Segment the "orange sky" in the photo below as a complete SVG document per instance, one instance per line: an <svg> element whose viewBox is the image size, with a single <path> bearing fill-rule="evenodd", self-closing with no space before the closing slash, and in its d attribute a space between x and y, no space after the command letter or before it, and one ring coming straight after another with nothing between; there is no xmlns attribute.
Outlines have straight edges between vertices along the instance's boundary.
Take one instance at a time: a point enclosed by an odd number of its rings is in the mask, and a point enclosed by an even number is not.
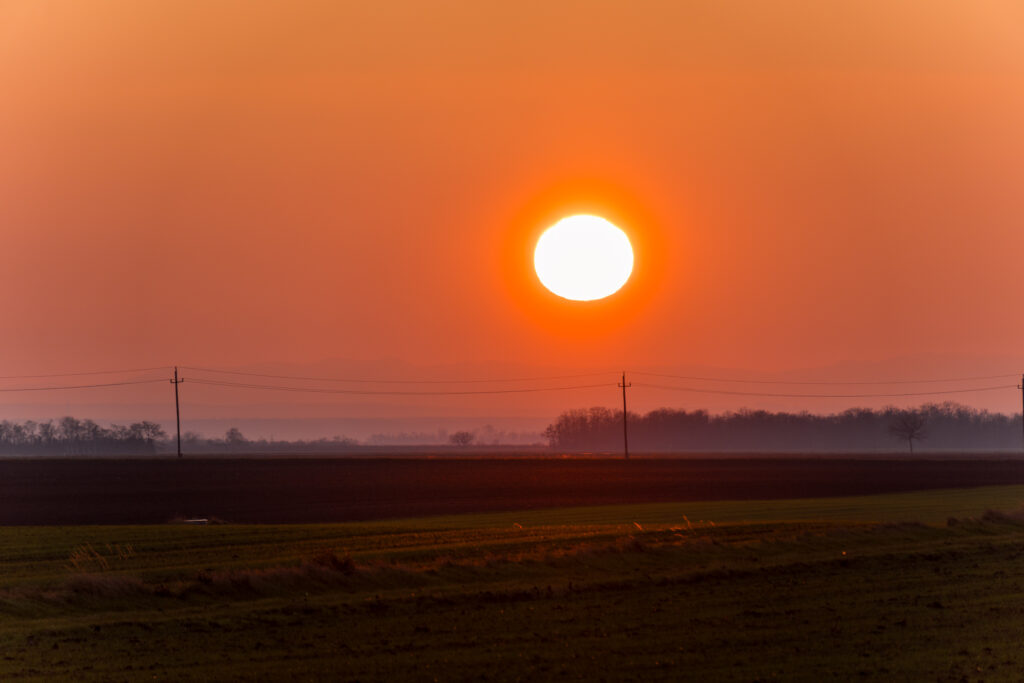
<svg viewBox="0 0 1024 683"><path fill-rule="evenodd" d="M1024 218L1024 10L1018 2L507 2L274 2L11 0L0 4L0 312L0 375L172 364L217 365L394 359L414 365L460 364L557 368L702 366L763 372L917 357L966 358L953 374L989 363L1010 373L1024 367L1024 317L1020 313ZM617 219L637 242L636 276L623 293L601 305L573 306L545 295L528 270L531 241L549 221L580 210Z"/></svg>

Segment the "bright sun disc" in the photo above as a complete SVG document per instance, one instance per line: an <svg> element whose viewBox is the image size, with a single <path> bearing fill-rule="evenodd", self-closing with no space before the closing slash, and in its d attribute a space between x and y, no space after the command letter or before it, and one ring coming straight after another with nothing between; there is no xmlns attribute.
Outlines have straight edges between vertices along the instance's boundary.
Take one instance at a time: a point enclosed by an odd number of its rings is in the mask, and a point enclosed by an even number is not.
<svg viewBox="0 0 1024 683"><path fill-rule="evenodd" d="M535 270L542 284L554 294L569 300L588 301L605 298L620 289L628 280L632 272L634 258L631 243L623 231L602 217L589 215L576 215L562 219L543 233L537 243L534 254Z"/></svg>

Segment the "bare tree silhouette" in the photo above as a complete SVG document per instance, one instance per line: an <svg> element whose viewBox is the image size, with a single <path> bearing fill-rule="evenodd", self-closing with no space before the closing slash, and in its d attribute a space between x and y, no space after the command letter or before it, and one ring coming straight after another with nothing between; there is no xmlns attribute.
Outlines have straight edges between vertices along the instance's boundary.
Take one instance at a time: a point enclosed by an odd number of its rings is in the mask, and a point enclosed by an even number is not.
<svg viewBox="0 0 1024 683"><path fill-rule="evenodd" d="M471 444L474 439L474 434L467 431L457 431L450 436L450 442L454 445L461 447L466 447Z"/></svg>
<svg viewBox="0 0 1024 683"><path fill-rule="evenodd" d="M907 440L911 455L914 451L913 446L914 439L920 441L927 438L926 419L924 415L917 411L902 411L895 414L893 421L890 425L889 430L894 437Z"/></svg>
<svg viewBox="0 0 1024 683"><path fill-rule="evenodd" d="M235 446L239 446L244 444L248 441L237 427L230 427L225 434L225 442L230 445Z"/></svg>

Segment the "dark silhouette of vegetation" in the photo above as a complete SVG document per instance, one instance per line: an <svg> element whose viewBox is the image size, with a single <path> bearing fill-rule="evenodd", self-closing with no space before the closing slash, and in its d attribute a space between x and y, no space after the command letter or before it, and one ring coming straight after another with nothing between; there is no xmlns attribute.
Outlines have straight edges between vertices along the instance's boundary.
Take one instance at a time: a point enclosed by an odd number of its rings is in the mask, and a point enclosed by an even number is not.
<svg viewBox="0 0 1024 683"><path fill-rule="evenodd" d="M637 451L752 452L863 452L892 450L892 436L907 440L910 445L925 438L925 424L931 450L1019 450L1021 446L1021 415L1010 416L978 410L951 402L940 404L928 404L910 412L892 407L877 410L854 408L839 413L822 415L805 412L797 413L744 410L715 415L702 410L688 411L663 408L644 414L629 413L630 448ZM544 431L544 436L552 448L574 451L617 451L622 449L622 412L603 408L566 411Z"/></svg>
<svg viewBox="0 0 1024 683"><path fill-rule="evenodd" d="M897 438L908 442L910 453L914 453L913 444L914 440L923 440L927 438L927 432L926 427L927 421L925 416L921 413L917 411L903 411L894 416L893 420L889 428L890 434Z"/></svg>
<svg viewBox="0 0 1024 683"><path fill-rule="evenodd" d="M175 452L174 439L158 423L143 421L125 426L114 424L104 428L91 419L80 420L69 416L58 420L13 422L9 420L0 421L0 455L138 455ZM238 428L233 427L227 430L223 439L209 439L189 430L182 434L182 446L187 453L300 453L335 452L356 446L358 441L340 436L328 439L285 441L247 439Z"/></svg>
<svg viewBox="0 0 1024 683"><path fill-rule="evenodd" d="M538 447L543 445L541 433L533 431L508 431L486 424L481 427L471 429L459 429L472 435L472 445L477 447L500 446L517 446ZM418 431L403 431L395 433L374 433L366 439L365 445L378 447L387 446L452 445L451 434L443 428L434 432Z"/></svg>
<svg viewBox="0 0 1024 683"><path fill-rule="evenodd" d="M226 431L224 441L228 444L234 446L239 446L247 443L248 441L243 435L239 429L235 427L231 427Z"/></svg>
<svg viewBox="0 0 1024 683"><path fill-rule="evenodd" d="M52 419L41 423L31 420L20 423L5 420L0 423L0 454L33 454L80 455L150 453L155 452L159 443L166 439L167 435L161 426L153 422L143 421L126 426L114 424L107 428L102 427L92 420L80 420L69 416L61 418L56 424Z"/></svg>
<svg viewBox="0 0 1024 683"><path fill-rule="evenodd" d="M906 441L911 453L927 437L930 450L964 451L1015 450L1021 449L1021 415L1007 416L948 402L940 404L926 404L912 411L891 407L878 410L855 408L829 415L743 410L714 415L702 410L689 411L664 408L642 414L629 413L630 449L641 452L876 452L893 451L893 437ZM159 424L147 421L103 427L92 420L67 417L54 421L0 421L0 455L125 455L175 452L174 441ZM619 451L622 446L622 412L600 407L566 411L542 433L551 448L578 452ZM181 435L185 454L273 454L332 453L360 448L359 441L341 436L311 440L247 439L238 428L232 427L220 438L208 438L188 430ZM410 434L409 443L445 443L462 448L472 445L498 443L498 436L508 436L489 427L436 435ZM380 448L385 440L376 435L367 441L368 448Z"/></svg>
<svg viewBox="0 0 1024 683"><path fill-rule="evenodd" d="M206 438L195 432L187 431L182 434L182 449L187 454L208 454L231 453L245 454L334 453L358 446L358 442L354 439L341 436L307 440L247 439L237 427L231 427L226 431L223 439ZM165 452L173 451L169 441Z"/></svg>
<svg viewBox="0 0 1024 683"><path fill-rule="evenodd" d="M453 445L464 448L469 446L475 438L473 433L466 431L457 431L450 435L450 443Z"/></svg>

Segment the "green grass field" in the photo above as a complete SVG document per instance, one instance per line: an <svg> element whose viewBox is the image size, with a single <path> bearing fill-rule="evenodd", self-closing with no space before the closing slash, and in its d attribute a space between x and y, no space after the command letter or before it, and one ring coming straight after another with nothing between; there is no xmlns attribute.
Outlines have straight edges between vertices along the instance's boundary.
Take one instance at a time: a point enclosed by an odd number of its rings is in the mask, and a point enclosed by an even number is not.
<svg viewBox="0 0 1024 683"><path fill-rule="evenodd" d="M355 524L275 526L271 525L0 527L0 677L4 680L468 680L574 679L769 680L1024 680L1024 523L1017 521L1024 487L1015 486L836 499L639 505L454 516Z"/></svg>

